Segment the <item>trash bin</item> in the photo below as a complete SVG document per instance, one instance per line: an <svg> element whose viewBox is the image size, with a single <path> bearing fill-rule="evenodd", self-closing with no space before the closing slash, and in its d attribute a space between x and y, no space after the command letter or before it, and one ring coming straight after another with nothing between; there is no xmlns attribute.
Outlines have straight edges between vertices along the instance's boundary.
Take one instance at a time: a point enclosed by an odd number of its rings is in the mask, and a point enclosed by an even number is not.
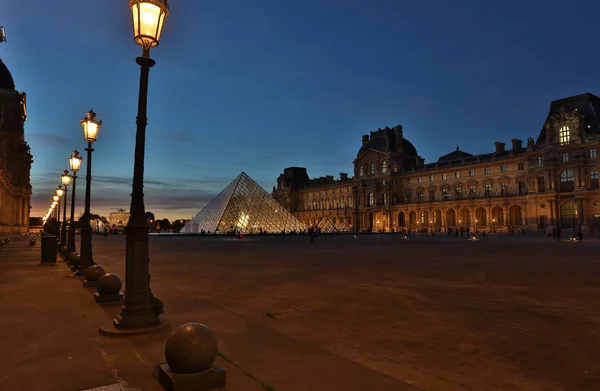
<svg viewBox="0 0 600 391"><path fill-rule="evenodd" d="M45 235L41 237L41 263L56 263L57 247L57 241L58 237L50 235Z"/></svg>

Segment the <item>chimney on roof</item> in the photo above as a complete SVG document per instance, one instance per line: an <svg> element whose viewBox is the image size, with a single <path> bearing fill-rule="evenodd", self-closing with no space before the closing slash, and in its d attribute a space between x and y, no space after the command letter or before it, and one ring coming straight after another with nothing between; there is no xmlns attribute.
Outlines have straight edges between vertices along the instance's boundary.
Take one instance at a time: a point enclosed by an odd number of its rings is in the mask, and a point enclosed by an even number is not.
<svg viewBox="0 0 600 391"><path fill-rule="evenodd" d="M369 140L369 135L363 135L362 138L362 143L363 145L367 143Z"/></svg>
<svg viewBox="0 0 600 391"><path fill-rule="evenodd" d="M348 179L348 173L340 173L340 180L342 180L343 181Z"/></svg>
<svg viewBox="0 0 600 391"><path fill-rule="evenodd" d="M326 183L329 184L333 183L334 179L334 177L330 175L326 176Z"/></svg>
<svg viewBox="0 0 600 391"><path fill-rule="evenodd" d="M396 152L401 153L403 153L403 129L402 125L398 125L393 127L394 136L395 142L395 148ZM389 147L392 148L392 146Z"/></svg>
<svg viewBox="0 0 600 391"><path fill-rule="evenodd" d="M495 153L499 154L505 152L505 143L499 142L495 142Z"/></svg>
<svg viewBox="0 0 600 391"><path fill-rule="evenodd" d="M513 152L520 152L522 149L522 140L517 139L513 139L511 140L512 144L512 148Z"/></svg>

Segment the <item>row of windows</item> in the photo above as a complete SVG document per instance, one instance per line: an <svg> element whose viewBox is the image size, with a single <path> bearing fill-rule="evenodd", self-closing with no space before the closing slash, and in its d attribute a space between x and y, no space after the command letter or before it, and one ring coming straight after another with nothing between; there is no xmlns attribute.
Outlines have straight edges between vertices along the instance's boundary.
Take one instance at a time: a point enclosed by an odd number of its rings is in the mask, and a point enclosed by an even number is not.
<svg viewBox="0 0 600 391"><path fill-rule="evenodd" d="M484 175L490 175L491 171L491 167L484 167ZM506 165L500 165L500 173L506 173L507 169ZM461 178L461 172L457 170L454 174L454 178L457 179ZM524 163L520 162L518 164L518 170L523 172L524 168ZM469 169L469 177L474 177L476 173L474 169ZM435 178L435 175L429 175L429 183L434 182ZM441 173L441 180L447 180L447 173ZM417 183L423 183L423 177L419 176L421 177L417 177ZM410 177L406 181L406 185L410 185Z"/></svg>
<svg viewBox="0 0 600 391"><path fill-rule="evenodd" d="M590 159L596 159L597 157L597 151L594 147L588 151L588 155ZM562 154L562 161L567 163L570 159L569 153L566 152ZM538 155L537 160L537 165L540 166L544 165L544 157Z"/></svg>
<svg viewBox="0 0 600 391"><path fill-rule="evenodd" d="M377 167L375 163L371 163L369 166L369 175L376 175L378 172ZM383 161L379 171L383 174L387 174L388 172L388 163L387 161ZM364 177L365 175L365 167L366 166L362 165L359 168L359 177ZM396 161L395 161L393 162L392 163L392 168L393 172L398 172L398 165Z"/></svg>
<svg viewBox="0 0 600 391"><path fill-rule="evenodd" d="M330 190L324 190L326 191L322 191L306 193L306 198L310 198L318 196L329 195ZM352 191L352 186L345 188L338 188L340 194L346 192L351 193ZM332 189L331 190L331 194L336 194L336 188Z"/></svg>

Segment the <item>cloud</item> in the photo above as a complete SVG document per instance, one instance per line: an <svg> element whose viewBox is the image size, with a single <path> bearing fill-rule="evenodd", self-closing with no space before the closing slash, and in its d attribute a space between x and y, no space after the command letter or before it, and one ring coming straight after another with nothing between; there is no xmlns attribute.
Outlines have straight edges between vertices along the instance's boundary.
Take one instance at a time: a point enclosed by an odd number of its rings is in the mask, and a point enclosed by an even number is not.
<svg viewBox="0 0 600 391"><path fill-rule="evenodd" d="M170 218L181 218L197 212L221 191L233 179L214 176L192 178L171 178L167 181L149 179L145 180L144 189L146 210L157 212L160 216ZM107 216L113 211L122 208L128 209L131 201L131 178L125 178L113 176L93 176L91 206L92 212ZM35 188L32 198L32 216L42 215L51 202L51 197L57 185L55 173L46 172L32 176ZM76 217L83 213L85 185L78 185L76 196ZM69 192L68 205L71 198ZM78 183L86 183L82 181Z"/></svg>

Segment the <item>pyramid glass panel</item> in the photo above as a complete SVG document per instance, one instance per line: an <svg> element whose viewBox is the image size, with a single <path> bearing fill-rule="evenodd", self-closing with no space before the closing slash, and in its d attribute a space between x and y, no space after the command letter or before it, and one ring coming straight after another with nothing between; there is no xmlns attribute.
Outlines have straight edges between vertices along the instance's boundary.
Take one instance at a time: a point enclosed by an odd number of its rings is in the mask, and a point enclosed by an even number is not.
<svg viewBox="0 0 600 391"><path fill-rule="evenodd" d="M323 234L324 233L338 233L339 231L328 217L324 217L318 222L317 226Z"/></svg>
<svg viewBox="0 0 600 391"><path fill-rule="evenodd" d="M207 233L226 233L236 230L242 230L246 233L278 233L304 230L305 226L286 210L252 179L247 174L242 173L233 181L218 195L205 206L192 220L187 223L181 232L194 233L203 231Z"/></svg>

